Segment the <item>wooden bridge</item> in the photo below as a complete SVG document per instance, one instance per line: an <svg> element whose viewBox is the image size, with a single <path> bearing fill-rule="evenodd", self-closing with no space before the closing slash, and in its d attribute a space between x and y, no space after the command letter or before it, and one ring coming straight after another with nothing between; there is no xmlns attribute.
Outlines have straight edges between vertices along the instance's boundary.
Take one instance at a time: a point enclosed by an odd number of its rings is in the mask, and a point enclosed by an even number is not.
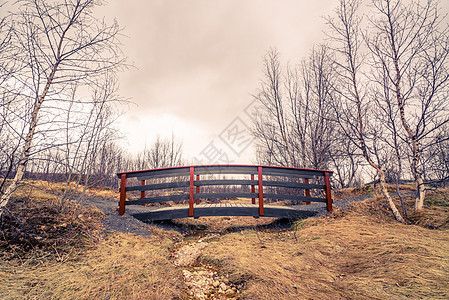
<svg viewBox="0 0 449 300"><path fill-rule="evenodd" d="M304 202L308 204L312 202L324 202L328 211L332 212L332 204L330 178L332 171L268 166L242 165L203 165L199 166L188 166L124 172L116 174L121 179L120 190L119 215L124 215L126 205L144 205L171 201L179 204L168 207L156 207L146 206L144 211L132 215L141 220L160 220L191 217L196 218L206 216L248 216L257 217L296 218L309 214L298 206L272 205L263 203L269 199L275 201ZM135 200L127 200L127 192L136 193L140 192ZM208 190L210 186L221 186L224 191ZM200 203L219 199L222 203ZM248 199L247 203L237 203L236 199ZM154 191L150 198L146 196L146 191ZM160 190L165 190L166 194L162 194ZM226 180L225 176L232 176ZM171 190L167 196L167 189ZM223 199L230 199L224 203Z"/></svg>

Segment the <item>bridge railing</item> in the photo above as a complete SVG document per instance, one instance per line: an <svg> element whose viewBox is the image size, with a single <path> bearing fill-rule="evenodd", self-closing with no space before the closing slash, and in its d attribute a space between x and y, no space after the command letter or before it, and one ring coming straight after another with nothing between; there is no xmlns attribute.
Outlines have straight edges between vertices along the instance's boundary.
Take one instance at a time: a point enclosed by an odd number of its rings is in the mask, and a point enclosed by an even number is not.
<svg viewBox="0 0 449 300"><path fill-rule="evenodd" d="M333 171L269 166L239 165L199 165L135 171L117 173L121 181L120 190L119 215L125 214L125 205L136 205L171 201L178 202L188 200L189 208L189 216L194 216L194 203L199 204L201 199L214 199L239 197L251 199L253 205L258 198L259 215L264 216L264 199L293 200L311 202L324 202L328 211L332 212L332 203L330 179ZM201 192L199 188L207 186L250 186L250 192ZM152 191L185 187L188 192L165 196L156 196L146 197L146 191ZM200 179L205 175L226 175L239 175L248 176L248 179ZM128 191L140 191L140 199L134 200L125 200ZM311 196L310 190L323 190L324 197ZM132 186L128 186L126 181L130 178L136 178L140 184ZM147 183L160 178L171 178L170 182L156 183ZM303 195L293 194L285 191L297 189L305 190ZM270 189L273 191L264 191L264 187L276 187L284 189ZM309 183L311 178L325 184Z"/></svg>

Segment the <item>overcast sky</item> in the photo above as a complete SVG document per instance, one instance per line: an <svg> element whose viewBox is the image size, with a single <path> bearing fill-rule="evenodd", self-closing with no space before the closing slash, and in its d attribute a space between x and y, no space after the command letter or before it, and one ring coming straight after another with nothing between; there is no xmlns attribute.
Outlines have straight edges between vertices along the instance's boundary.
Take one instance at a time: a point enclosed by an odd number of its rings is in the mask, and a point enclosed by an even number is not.
<svg viewBox="0 0 449 300"><path fill-rule="evenodd" d="M120 94L134 102L122 119L120 125L128 137L128 145L131 151L140 151L145 144L150 145L157 135L169 136L172 132L183 141L186 158L196 158L204 163L209 163L214 151L221 151L234 163L251 163L253 155L252 147L243 150L249 142L241 136L236 138L226 134L226 130L244 131L246 125L250 126L249 119L243 110L249 105L262 77L262 58L270 47L278 48L285 62L296 63L308 54L313 45L322 41L325 23L322 17L331 13L336 4L337 0L303 1L219 0L161 1L151 0L117 1L111 1L103 9L107 18L116 17L127 36L123 41L123 52L136 67L120 75ZM239 140L240 144L233 145Z"/></svg>
<svg viewBox="0 0 449 300"><path fill-rule="evenodd" d="M120 79L121 95L135 103L121 119L121 128L127 135L129 149L134 152L142 150L145 144L150 145L157 135L169 136L172 132L184 142L185 158L195 158L204 163L212 163L209 158L227 155L230 161L236 163L253 163L253 153L250 141L242 136L232 136L231 131L242 132L246 125L250 126L249 119L244 110L252 101L251 95L256 93L262 74L262 58L270 47L277 48L284 62L295 64L308 55L313 45L323 41L323 31L326 27L323 17L332 13L337 4L338 0L188 0L144 0L124 1L112 0L102 9L108 19L115 16L127 36L123 41L123 52L136 67L122 74ZM447 12L447 3L443 0L443 4Z"/></svg>

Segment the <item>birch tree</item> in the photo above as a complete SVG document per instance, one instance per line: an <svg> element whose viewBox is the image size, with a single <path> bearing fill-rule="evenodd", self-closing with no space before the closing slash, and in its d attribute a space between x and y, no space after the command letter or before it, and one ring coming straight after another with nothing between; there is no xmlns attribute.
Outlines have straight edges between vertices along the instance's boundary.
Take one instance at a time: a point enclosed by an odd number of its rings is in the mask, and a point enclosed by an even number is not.
<svg viewBox="0 0 449 300"><path fill-rule="evenodd" d="M363 82L364 77L362 72L363 64L366 58L363 52L363 43L361 27L362 18L357 14L361 1L353 0L341 0L340 4L336 10L336 17L327 20L331 30L330 35L332 43L333 42L338 72L339 81L335 88L339 95L334 104L334 108L337 116L336 120L340 126L341 130L350 141L356 146L370 166L376 170L379 176L381 189L384 196L396 220L401 222L405 222L389 194L386 184L385 168L381 164L379 153L379 145L383 124L376 119L372 118L373 111L373 103L369 101L368 94L368 85Z"/></svg>
<svg viewBox="0 0 449 300"><path fill-rule="evenodd" d="M27 127L23 136L15 176L9 185L2 193L0 200L0 213L9 200L13 192L23 177L28 163L37 146L48 149L56 145L48 142L49 134L39 136L39 132L51 132L57 116L63 114L69 100L71 102L70 86L75 85L87 88L95 84L95 78L99 78L109 72L117 72L124 64L124 59L121 54L119 46L120 29L117 23L108 24L94 16L94 8L103 3L98 0L71 0L61 1L21 0L16 3L18 10L11 15L14 20L12 39L16 54L12 59L15 63L20 64L23 68L13 76L13 86L19 89L20 95L18 101L29 104L30 108L26 121Z"/></svg>
<svg viewBox="0 0 449 300"><path fill-rule="evenodd" d="M415 210L423 209L425 193L424 181L426 168L422 153L434 144L441 129L449 123L449 104L447 100L449 84L449 26L440 15L437 1L373 0L368 14L364 16L363 31L362 26L363 15L358 11L361 1L342 0L336 12L336 18L327 18L331 29L330 37L333 42L339 68L339 84L335 87L340 94L339 116L341 127L347 135L358 147L367 161L379 174L382 190L397 220L404 221L390 199L385 186L386 174L396 178L397 183L405 170L403 162L410 167L410 173L416 182ZM402 213L406 216L404 204Z"/></svg>
<svg viewBox="0 0 449 300"><path fill-rule="evenodd" d="M19 110L25 110L27 107L17 105L16 100L18 95L12 86L11 82L14 74L20 70L21 65L13 60L15 54L12 40L13 36L12 18L10 14L0 17L0 192L3 191L8 177L12 175L16 168L17 154L20 144L19 137L22 136L25 128L23 120L23 113ZM5 4L0 4L2 10Z"/></svg>
<svg viewBox="0 0 449 300"><path fill-rule="evenodd" d="M366 43L371 53L373 69L377 84L381 85L383 89L391 91L391 96L398 111L398 117L405 134L405 138L411 149L411 172L416 183L416 189L415 210L423 209L425 195L424 172L421 157L423 149L430 144L440 128L449 122L449 104L447 100L449 85L449 26L440 15L437 1L429 0L425 1L373 0L374 14L370 19L370 27L366 39Z"/></svg>

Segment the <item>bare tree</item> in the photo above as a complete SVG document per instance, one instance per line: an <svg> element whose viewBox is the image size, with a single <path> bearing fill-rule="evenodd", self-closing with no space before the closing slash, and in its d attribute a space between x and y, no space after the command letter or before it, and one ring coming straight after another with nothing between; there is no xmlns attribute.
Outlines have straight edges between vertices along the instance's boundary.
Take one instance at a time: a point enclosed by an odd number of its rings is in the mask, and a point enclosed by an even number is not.
<svg viewBox="0 0 449 300"><path fill-rule="evenodd" d="M262 105L264 109L259 111L260 114L254 116L254 120L255 128L254 132L257 139L261 142L260 146L266 149L260 151L266 151L268 161L274 161L277 165L291 166L295 165L296 158L293 154L290 146L286 105L284 99L284 86L279 58L279 54L276 49L271 49L264 58L263 62L264 66L264 79L262 80L260 88L254 98Z"/></svg>
<svg viewBox="0 0 449 300"><path fill-rule="evenodd" d="M264 76L257 94L253 96L262 106L253 117L254 128L253 132L258 142L258 160L262 163L301 167L326 168L330 160L330 153L332 146L336 142L331 121L328 115L331 98L331 84L333 68L332 63L328 56L328 50L326 46L322 45L313 50L309 58L302 61L298 67L294 68L287 67L284 74L280 66L279 53L275 50L270 50L264 58Z"/></svg>
<svg viewBox="0 0 449 300"><path fill-rule="evenodd" d="M118 188L118 183L116 175L119 172L123 170L129 170L130 168L126 166L121 166L122 163L126 164L126 160L130 160L131 156L127 153L119 146L114 142L109 141L104 144L101 148L97 161L95 165L95 169L93 173L97 180L100 186L105 187L114 188Z"/></svg>
<svg viewBox="0 0 449 300"><path fill-rule="evenodd" d="M51 137L52 127L56 118L72 98L70 86L88 87L96 84L95 78L99 78L110 72L115 72L123 65L124 61L120 54L119 41L120 28L116 22L109 25L95 18L93 9L103 2L95 0L70 0L58 2L49 2L41 0L23 0L16 3L19 8L18 12L14 13L13 44L16 47L14 61L23 66L20 72L13 74L14 86L20 89L20 97L17 101L30 104L30 109L26 121L28 127L24 135L15 176L11 183L2 194L0 201L0 210L6 205L17 185L23 177L28 163L37 145L42 149L47 149L55 146L50 143L56 139ZM37 136L41 127L46 135ZM44 144L50 138L50 142Z"/></svg>
<svg viewBox="0 0 449 300"><path fill-rule="evenodd" d="M311 54L307 60L303 60L300 66L300 72L299 81L302 87L297 97L291 97L289 91L289 96L291 111L293 116L292 121L293 127L297 137L301 137L300 139L296 138L302 144L300 153L305 156L304 167L309 167L317 169L323 169L328 168L331 152L337 144L338 135L335 134L331 106L333 99L333 92L334 68L333 61L329 55L329 48L324 45L320 45L312 50Z"/></svg>
<svg viewBox="0 0 449 300"><path fill-rule="evenodd" d="M173 135L169 138L161 138L159 135L149 148L144 149L142 156L143 158L141 169L148 169L169 167L180 166L182 163L182 143Z"/></svg>
<svg viewBox="0 0 449 300"><path fill-rule="evenodd" d="M367 85L362 83L363 79L362 68L363 62L365 58L362 53L363 47L363 42L361 34L361 18L357 15L360 1L354 0L341 0L339 6L336 10L336 17L327 20L331 30L330 36L334 46L339 81L335 89L339 93L339 97L335 99L334 108L337 115L337 122L340 126L341 130L350 141L357 147L371 167L375 169L379 175L381 190L393 214L398 221L405 222L404 218L400 214L390 196L386 186L385 168L382 167L381 155L382 145L379 138L382 134L382 128L384 124L377 119L370 118L373 112L373 108L367 96Z"/></svg>
<svg viewBox="0 0 449 300"><path fill-rule="evenodd" d="M19 138L23 133L25 128L23 112L27 107L17 105L16 101L18 94L14 91L12 79L14 74L20 70L21 65L14 62L12 58L16 55L12 40L13 34L12 19L10 14L0 17L0 196L4 189L7 179L15 172L17 160L17 153L21 142ZM5 4L1 2L0 7L1 9Z"/></svg>
<svg viewBox="0 0 449 300"><path fill-rule="evenodd" d="M375 14L370 20L371 28L367 36L366 41L373 58L373 66L377 76L376 81L383 89L391 91L391 97L395 100L399 118L406 135L405 138L411 149L411 171L417 186L417 193L415 203L415 210L423 209L425 194L423 167L421 163L422 148L432 141L440 127L449 122L449 104L447 100L447 91L449 87L449 26L439 14L438 2L430 0L424 2L414 1L410 3L399 0L373 0Z"/></svg>
<svg viewBox="0 0 449 300"><path fill-rule="evenodd" d="M116 77L107 74L100 79L91 90L91 97L86 101L79 103L73 101L69 103L71 108L67 111L67 119L65 123L65 148L63 152L65 157L65 165L67 178L64 196L77 191L80 186L84 185L81 198L83 197L87 189L90 185L96 185L96 166L102 153L102 149L115 140L118 139L117 132L112 126L116 119L116 116L113 104L121 100L116 94L118 86ZM77 180L75 185L72 190L69 184L73 179ZM71 110L75 110L75 117L71 117ZM76 122L71 119L76 117Z"/></svg>
<svg viewBox="0 0 449 300"><path fill-rule="evenodd" d="M391 96L391 90L387 88L385 84L375 84L370 91L370 98L375 104L376 109L373 112L372 117L382 121L385 131L379 136L379 140L389 149L394 150L392 151L387 150L382 152L381 164L385 170L387 181L396 183L396 191L401 202L403 216L407 218L407 213L404 200L400 192L399 185L404 172L403 162L407 156L407 145L403 137L403 130L400 123L399 112L394 100ZM380 76L377 78L372 78L371 72L368 76L371 82L384 83L389 78L386 76Z"/></svg>
<svg viewBox="0 0 449 300"><path fill-rule="evenodd" d="M422 157L423 161L422 165L426 167L424 171L425 177L425 183L431 186L447 186L449 182L449 125L441 127L440 129L434 138L432 143L427 144L426 147L423 147L423 153Z"/></svg>
<svg viewBox="0 0 449 300"><path fill-rule="evenodd" d="M364 159L358 152L357 148L341 131L334 121L335 126L334 133L337 138L338 136L337 142L333 144L329 152L330 164L329 169L334 170L334 173L332 177L334 185L338 188L344 188L354 186L361 184L361 180L360 176Z"/></svg>

